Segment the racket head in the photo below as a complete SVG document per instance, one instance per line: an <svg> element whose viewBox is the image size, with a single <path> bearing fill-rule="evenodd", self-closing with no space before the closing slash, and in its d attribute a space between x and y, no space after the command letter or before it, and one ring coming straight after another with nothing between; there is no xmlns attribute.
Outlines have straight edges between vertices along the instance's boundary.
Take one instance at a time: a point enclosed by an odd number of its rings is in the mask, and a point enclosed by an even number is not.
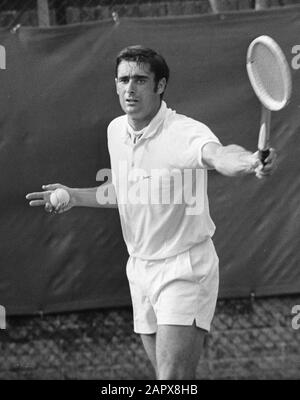
<svg viewBox="0 0 300 400"><path fill-rule="evenodd" d="M256 95L264 106L271 111L276 111L285 107L289 100L291 95L292 84L290 68L282 50L275 40L268 36L264 35L258 37L251 42L248 48L247 55L247 70L250 82Z"/></svg>

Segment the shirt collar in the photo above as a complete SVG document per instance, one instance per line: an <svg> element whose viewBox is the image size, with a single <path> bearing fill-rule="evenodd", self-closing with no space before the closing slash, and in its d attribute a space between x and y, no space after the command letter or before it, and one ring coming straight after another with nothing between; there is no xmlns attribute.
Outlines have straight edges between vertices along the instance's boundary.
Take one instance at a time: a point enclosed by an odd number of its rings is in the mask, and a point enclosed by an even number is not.
<svg viewBox="0 0 300 400"><path fill-rule="evenodd" d="M147 126L142 130L143 134L141 139L146 139L151 137L156 134L159 127L163 121L164 121L167 110L167 106L165 102L163 101L162 100L161 105L159 110L157 113ZM125 141L129 140L132 141L130 134L131 129L128 130L127 128L129 125L128 120L128 116L126 119L127 123L126 130Z"/></svg>

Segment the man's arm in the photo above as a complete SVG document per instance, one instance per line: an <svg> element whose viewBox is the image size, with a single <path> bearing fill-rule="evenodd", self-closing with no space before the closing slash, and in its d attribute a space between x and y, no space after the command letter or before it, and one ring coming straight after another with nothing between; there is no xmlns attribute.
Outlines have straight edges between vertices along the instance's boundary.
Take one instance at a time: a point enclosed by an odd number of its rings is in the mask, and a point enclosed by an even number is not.
<svg viewBox="0 0 300 400"><path fill-rule="evenodd" d="M74 207L113 208L117 208L117 202L114 187L112 183L105 183L99 187L89 188L71 188L57 183L57 184L42 185L44 192L34 192L26 195L26 199L30 201L29 205L34 207L37 206L44 206L46 211L52 212L54 209L50 202L50 196L53 191L59 188L65 189L70 194L70 201L65 207L59 206L54 210L58 213L64 212Z"/></svg>
<svg viewBox="0 0 300 400"><path fill-rule="evenodd" d="M261 178L272 173L276 165L276 154L274 149L271 149L270 154L266 160L266 164L264 167L259 158L258 152L252 153L240 146L234 145L223 146L217 143L210 142L202 147L202 163L209 168L213 169L226 176L240 176L254 173L259 178Z"/></svg>
<svg viewBox="0 0 300 400"><path fill-rule="evenodd" d="M105 183L98 187L82 189L84 188L73 188L71 189L74 202L74 206L80 207L113 208L117 208L117 203L115 191L114 187L112 183Z"/></svg>

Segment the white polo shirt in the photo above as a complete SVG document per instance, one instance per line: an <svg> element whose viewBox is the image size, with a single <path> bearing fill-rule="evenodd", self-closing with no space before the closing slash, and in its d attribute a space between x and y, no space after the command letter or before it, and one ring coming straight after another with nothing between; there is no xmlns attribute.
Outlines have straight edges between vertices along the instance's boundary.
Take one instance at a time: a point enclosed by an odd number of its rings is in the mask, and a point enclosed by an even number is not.
<svg viewBox="0 0 300 400"><path fill-rule="evenodd" d="M114 119L108 126L108 145L111 162L113 182L116 191L123 234L129 254L134 257L152 260L170 257L185 251L214 234L215 226L210 216L207 193L207 171L202 163L202 147L209 142L221 143L207 126L195 120L179 114L167 107L165 102L162 102L161 108L149 125L139 132L140 136L139 140L134 139L135 134L130 127L126 115Z"/></svg>

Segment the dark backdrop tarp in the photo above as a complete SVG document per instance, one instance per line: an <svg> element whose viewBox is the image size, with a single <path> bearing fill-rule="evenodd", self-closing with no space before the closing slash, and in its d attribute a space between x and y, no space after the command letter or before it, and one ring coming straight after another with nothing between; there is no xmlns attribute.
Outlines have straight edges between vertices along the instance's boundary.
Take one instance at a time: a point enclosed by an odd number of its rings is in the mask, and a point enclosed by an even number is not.
<svg viewBox="0 0 300 400"><path fill-rule="evenodd" d="M117 211L104 209L76 209L59 216L48 215L41 209L31 209L25 200L25 193L40 190L42 184L60 182L72 187L96 187L96 174L99 169L109 166L106 133L108 122L121 113L114 90L114 55L126 45L140 43L158 49L166 58L171 68L171 78L166 97L168 104L179 112L196 118L208 124L225 144L237 143L255 151L259 126L260 108L248 81L245 66L246 49L252 38L262 34L272 35L283 48L288 60L292 62L292 47L300 42L300 8L229 14L219 16L121 20L119 25L107 21L93 24L49 29L23 28L16 34L0 32L0 42L7 50L7 69L0 71L1 84L0 97L0 247L0 304L5 305L9 314L74 310L131 304L125 274L127 254L122 239ZM210 172L209 194L211 201L211 213L218 227L214 239L220 258L221 283L220 297L248 296L252 291L257 295L267 295L300 292L299 227L299 147L300 101L299 94L300 70L292 69L294 89L291 104L283 111L272 114L272 142L280 152L278 171L267 181L261 182L252 177L232 179Z"/></svg>

